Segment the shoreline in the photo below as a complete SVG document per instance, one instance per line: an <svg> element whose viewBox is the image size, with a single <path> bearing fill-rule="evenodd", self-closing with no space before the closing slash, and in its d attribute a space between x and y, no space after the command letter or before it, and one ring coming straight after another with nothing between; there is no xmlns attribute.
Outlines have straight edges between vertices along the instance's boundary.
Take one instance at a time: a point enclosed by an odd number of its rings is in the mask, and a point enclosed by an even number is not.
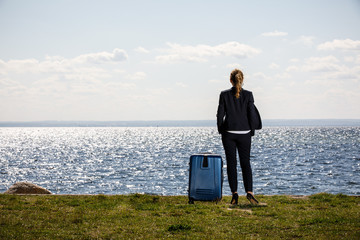
<svg viewBox="0 0 360 240"><path fill-rule="evenodd" d="M29 196L121 196L142 195L146 196L167 197L188 197L188 195L163 195L144 193L138 193L118 194L101 194L103 193L95 194L16 194L0 193L0 195L8 195ZM284 196L294 198L304 198L320 194L327 194L335 196L337 195L341 195L351 197L360 197L360 195L355 195L339 193L336 194L324 192L318 192L320 193L316 193L308 195L304 195L284 194L255 194L255 196L269 197L280 196ZM223 197L231 197L231 195L223 195ZM247 194L243 193L245 194L239 194L239 196L244 196Z"/></svg>
<svg viewBox="0 0 360 240"><path fill-rule="evenodd" d="M133 121L0 121L0 128L3 127L212 127L216 128L216 120L149 120L139 121L135 120ZM291 127L321 127L319 126L328 127L360 127L360 119L263 119L263 127L274 127L278 126Z"/></svg>

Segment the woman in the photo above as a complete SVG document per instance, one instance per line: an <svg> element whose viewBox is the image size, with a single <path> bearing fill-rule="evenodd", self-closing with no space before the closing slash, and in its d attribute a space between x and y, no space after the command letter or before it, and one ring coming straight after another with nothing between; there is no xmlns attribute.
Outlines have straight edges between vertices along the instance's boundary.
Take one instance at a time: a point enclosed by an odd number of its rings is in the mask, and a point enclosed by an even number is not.
<svg viewBox="0 0 360 240"><path fill-rule="evenodd" d="M229 183L232 194L231 204L238 204L238 196L237 189L238 185L237 174L236 150L238 151L243 178L243 181L247 198L251 204L258 204L258 202L254 196L253 192L252 171L250 163L251 135L252 137L254 134L254 130L259 128L255 125L257 124L261 126L261 119L254 105L253 93L242 88L244 79L243 74L239 69L234 69L230 75L230 81L233 86L232 88L221 92L219 102L217 113L217 125L219 133L222 135L222 141L225 152L227 164L227 171Z"/></svg>

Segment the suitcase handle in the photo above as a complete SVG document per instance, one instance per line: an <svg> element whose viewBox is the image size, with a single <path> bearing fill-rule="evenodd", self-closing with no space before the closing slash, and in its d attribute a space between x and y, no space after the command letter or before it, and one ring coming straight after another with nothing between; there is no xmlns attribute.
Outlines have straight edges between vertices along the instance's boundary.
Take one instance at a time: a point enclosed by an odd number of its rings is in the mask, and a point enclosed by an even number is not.
<svg viewBox="0 0 360 240"><path fill-rule="evenodd" d="M209 164L208 163L208 157L206 156L204 156L203 161L202 167L204 168L208 168Z"/></svg>

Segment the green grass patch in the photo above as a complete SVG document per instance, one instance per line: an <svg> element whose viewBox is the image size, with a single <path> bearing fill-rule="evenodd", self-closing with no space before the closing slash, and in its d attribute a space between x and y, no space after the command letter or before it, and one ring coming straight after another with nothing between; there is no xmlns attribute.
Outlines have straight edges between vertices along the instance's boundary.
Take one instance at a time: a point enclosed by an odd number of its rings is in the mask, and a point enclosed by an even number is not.
<svg viewBox="0 0 360 240"><path fill-rule="evenodd" d="M266 204L255 206L250 205L244 197L240 197L238 206L230 206L230 196L225 196L221 202L196 202L190 205L186 196L159 196L138 194L126 195L10 195L0 194L0 239L164 239L256 239L360 239L360 198L355 196L337 195L323 193L304 197L294 197L281 195L271 196L258 196L259 201Z"/></svg>

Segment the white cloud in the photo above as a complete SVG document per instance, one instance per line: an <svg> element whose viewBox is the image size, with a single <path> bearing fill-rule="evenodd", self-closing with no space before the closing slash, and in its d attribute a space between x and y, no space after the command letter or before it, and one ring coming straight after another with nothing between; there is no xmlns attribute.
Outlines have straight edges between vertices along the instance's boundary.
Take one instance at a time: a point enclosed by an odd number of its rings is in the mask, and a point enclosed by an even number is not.
<svg viewBox="0 0 360 240"><path fill-rule="evenodd" d="M229 42L221 44L215 46L205 45L197 45L193 46L189 45L182 45L174 43L167 43L168 48L161 50L167 53L167 54L156 57L156 61L161 63L180 62L184 61L189 62L206 62L208 58L212 57L223 56L228 56L240 58L245 58L252 57L259 54L261 50L252 47L248 45L242 44L238 42Z"/></svg>
<svg viewBox="0 0 360 240"><path fill-rule="evenodd" d="M295 66L290 66L286 68L286 72L294 71L298 71L299 69L299 67Z"/></svg>
<svg viewBox="0 0 360 240"><path fill-rule="evenodd" d="M302 69L305 71L314 72L323 72L336 71L341 70L342 67L336 63L340 62L339 61L336 57L332 56L328 56L326 57L314 57L308 58L305 62L305 64Z"/></svg>
<svg viewBox="0 0 360 240"><path fill-rule="evenodd" d="M6 65L5 61L4 61L0 59L0 69L5 67Z"/></svg>
<svg viewBox="0 0 360 240"><path fill-rule="evenodd" d="M291 77L291 75L289 73L285 72L284 73L278 74L276 74L274 78L277 79L290 79Z"/></svg>
<svg viewBox="0 0 360 240"><path fill-rule="evenodd" d="M287 36L289 34L286 32L281 32L277 30L276 30L272 32L266 32L261 34L262 36L271 37Z"/></svg>
<svg viewBox="0 0 360 240"><path fill-rule="evenodd" d="M145 54L150 53L150 51L140 46L134 49L136 52L143 53L147 53Z"/></svg>
<svg viewBox="0 0 360 240"><path fill-rule="evenodd" d="M241 65L237 63L232 63L234 64L228 64L227 63L226 68L234 69L237 68L238 69L242 69L242 66Z"/></svg>
<svg viewBox="0 0 360 240"><path fill-rule="evenodd" d="M224 80L215 79L211 79L207 81L210 83L222 83L223 81Z"/></svg>
<svg viewBox="0 0 360 240"><path fill-rule="evenodd" d="M339 67L335 70L330 72L328 72L321 77L326 80L332 79L337 80L341 80L338 82L342 82L346 80L351 80L355 83L360 83L360 67L358 66L353 67L341 66L337 66Z"/></svg>
<svg viewBox="0 0 360 240"><path fill-rule="evenodd" d="M113 72L115 73L122 74L126 73L126 70L120 69L114 69Z"/></svg>
<svg viewBox="0 0 360 240"><path fill-rule="evenodd" d="M121 61L125 61L128 57L125 51L120 49L114 49L112 53L107 52L93 53L81 55L74 58L66 58L59 56L46 56L45 60L41 61L34 59L26 59L3 61L0 62L0 74L18 73L16 74L25 73L37 74L44 73L67 73L72 74L75 72L89 72L99 71L100 68L94 66L93 64L108 63L118 62Z"/></svg>
<svg viewBox="0 0 360 240"><path fill-rule="evenodd" d="M271 69L278 69L281 67L279 65L275 63L271 63L268 67Z"/></svg>
<svg viewBox="0 0 360 240"><path fill-rule="evenodd" d="M109 62L117 62L124 61L128 59L128 55L127 54L124 50L116 48L111 53L107 52L103 52L87 54L81 55L75 58L74 61L82 63L95 63L97 64Z"/></svg>
<svg viewBox="0 0 360 240"><path fill-rule="evenodd" d="M156 96L160 96L169 95L169 93L170 93L172 89L170 88L154 88L150 89L147 89L146 92L150 95L154 97Z"/></svg>
<svg viewBox="0 0 360 240"><path fill-rule="evenodd" d="M119 89L128 90L136 88L136 84L132 83L116 82L110 82L106 84L105 85L106 89L109 91L115 91Z"/></svg>
<svg viewBox="0 0 360 240"><path fill-rule="evenodd" d="M360 42L359 40L343 39L345 40L334 39L336 40L326 42L319 45L318 46L318 50L337 50L335 49L344 50L360 50Z"/></svg>
<svg viewBox="0 0 360 240"><path fill-rule="evenodd" d="M308 72L325 72L336 71L341 70L339 65L334 64L330 63L318 63L313 65L309 64L304 66L303 70L307 71Z"/></svg>
<svg viewBox="0 0 360 240"><path fill-rule="evenodd" d="M352 56L345 56L344 59L345 62L354 62L355 58Z"/></svg>
<svg viewBox="0 0 360 240"><path fill-rule="evenodd" d="M261 72L256 72L258 73L254 73L252 76L252 78L257 79L266 79L269 77L267 75Z"/></svg>
<svg viewBox="0 0 360 240"><path fill-rule="evenodd" d="M164 55L158 56L155 58L156 62L160 63L164 63L181 62L190 62L188 61L197 62L206 62L206 59L198 57L192 56L188 56L181 54L170 54L168 55Z"/></svg>
<svg viewBox="0 0 360 240"><path fill-rule="evenodd" d="M77 67L79 68L75 68L70 71L63 73L62 76L64 76L66 80L73 80L85 82L95 81L99 81L103 79L111 77L111 74L107 71L105 69L92 67Z"/></svg>
<svg viewBox="0 0 360 240"><path fill-rule="evenodd" d="M137 72L133 74L129 74L125 77L128 79L138 80L145 79L147 75L145 74L147 73L141 72Z"/></svg>
<svg viewBox="0 0 360 240"><path fill-rule="evenodd" d="M4 89L8 87L11 87L17 84L17 83L12 80L11 80L7 78L0 78L0 89Z"/></svg>
<svg viewBox="0 0 360 240"><path fill-rule="evenodd" d="M16 72L20 73L31 72L29 73L38 72L40 69L40 64L38 60L34 59L25 59L23 60L10 60L7 62L5 62L5 67L7 72Z"/></svg>
<svg viewBox="0 0 360 240"><path fill-rule="evenodd" d="M330 55L329 56L323 57L311 57L306 60L307 63L312 64L321 62L322 63L336 63L340 61L334 56Z"/></svg>
<svg viewBox="0 0 360 240"><path fill-rule="evenodd" d="M310 80L307 80L307 83L316 84L320 83L326 85L330 83L330 81L334 81L338 84L346 80L350 80L354 82L360 82L360 67L358 66L351 67L350 65L345 65L346 61L341 61L333 56L328 56L324 57L313 57L306 59L304 64L300 66L291 66L287 68L287 71L296 71L304 73L309 72L311 75Z"/></svg>
<svg viewBox="0 0 360 240"><path fill-rule="evenodd" d="M46 56L44 60L30 59L12 60L6 61L0 60L0 97L9 96L8 101L14 101L26 104L60 104L73 102L74 99L93 96L100 98L115 90L119 93L135 87L136 84L123 82L125 79L125 71L118 71L117 66L111 63L126 60L127 56L125 51L119 49L115 49L111 53L107 52L86 54L71 58L66 58L59 56ZM146 73L134 73L132 77L137 79L146 77ZM100 65L97 63L104 63ZM119 79L119 72L121 78Z"/></svg>
<svg viewBox="0 0 360 240"><path fill-rule="evenodd" d="M181 88L186 88L189 86L181 82L176 82L176 86L183 87Z"/></svg>
<svg viewBox="0 0 360 240"><path fill-rule="evenodd" d="M311 46L315 43L314 42L315 37L311 36L301 36L298 40L297 42L299 42L305 45L306 46Z"/></svg>
<svg viewBox="0 0 360 240"><path fill-rule="evenodd" d="M298 62L299 62L299 59L297 58L292 58L291 57L290 62L295 62L293 63Z"/></svg>

